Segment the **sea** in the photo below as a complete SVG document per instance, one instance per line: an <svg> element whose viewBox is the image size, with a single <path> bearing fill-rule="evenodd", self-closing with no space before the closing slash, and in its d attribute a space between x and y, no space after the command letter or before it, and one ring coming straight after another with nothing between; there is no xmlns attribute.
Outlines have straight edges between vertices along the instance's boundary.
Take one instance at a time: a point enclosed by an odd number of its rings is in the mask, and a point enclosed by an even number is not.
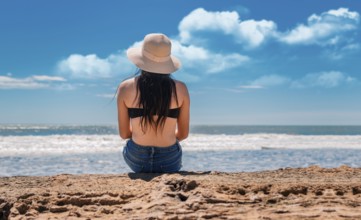
<svg viewBox="0 0 361 220"><path fill-rule="evenodd" d="M307 167L313 165L329 168L345 165L352 167L361 167L361 126L254 126L234 125L230 126L210 125L206 126L194 125L191 129L189 137L180 143L183 150L182 171L251 172L255 171L272 170L290 167ZM39 176L63 174L116 174L132 172L125 163L122 154L123 147L127 141L120 139L116 125L38 125L0 124L0 176Z"/></svg>

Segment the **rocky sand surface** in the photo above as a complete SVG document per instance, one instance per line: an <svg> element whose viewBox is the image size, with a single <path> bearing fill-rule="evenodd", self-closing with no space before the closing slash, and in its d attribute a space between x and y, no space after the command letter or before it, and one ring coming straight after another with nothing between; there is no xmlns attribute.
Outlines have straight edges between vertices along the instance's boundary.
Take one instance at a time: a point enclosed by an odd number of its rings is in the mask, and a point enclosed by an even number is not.
<svg viewBox="0 0 361 220"><path fill-rule="evenodd" d="M329 169L313 166L306 168L288 168L271 171L230 173L210 172L183 172L171 174L136 174L132 173L115 175L71 175L63 174L54 176L32 177L0 177L0 219L174 219L311 219L361 219L361 168L352 168L345 166Z"/></svg>

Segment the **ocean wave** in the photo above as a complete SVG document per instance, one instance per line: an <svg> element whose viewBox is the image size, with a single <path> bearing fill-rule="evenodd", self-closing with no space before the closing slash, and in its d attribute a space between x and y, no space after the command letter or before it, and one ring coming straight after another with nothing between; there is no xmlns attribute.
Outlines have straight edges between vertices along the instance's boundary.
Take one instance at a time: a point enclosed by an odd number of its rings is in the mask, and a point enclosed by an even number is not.
<svg viewBox="0 0 361 220"><path fill-rule="evenodd" d="M95 125L0 125L0 136L30 136L35 135L33 136L67 135L114 135L118 133L117 126L111 126L103 125L105 126Z"/></svg>
<svg viewBox="0 0 361 220"><path fill-rule="evenodd" d="M325 149L329 148L348 149L361 149L361 135L299 135L277 134L255 134L233 135L219 135L191 134L188 139L181 142L184 151L207 151L240 150L256 150L289 149ZM58 135L36 136L27 135L29 136L0 136L0 156L28 155L29 156L39 155L62 154L109 152L120 152L127 141L121 140L118 135Z"/></svg>

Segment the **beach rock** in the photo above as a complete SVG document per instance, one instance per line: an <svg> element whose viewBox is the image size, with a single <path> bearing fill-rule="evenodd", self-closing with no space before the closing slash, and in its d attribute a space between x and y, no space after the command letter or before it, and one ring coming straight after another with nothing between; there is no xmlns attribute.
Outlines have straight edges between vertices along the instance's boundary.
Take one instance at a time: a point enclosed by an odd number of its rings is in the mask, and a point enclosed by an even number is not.
<svg viewBox="0 0 361 220"><path fill-rule="evenodd" d="M7 219L10 213L10 209L12 208L12 205L4 200L0 199L0 219Z"/></svg>
<svg viewBox="0 0 361 220"><path fill-rule="evenodd" d="M51 206L49 210L50 212L55 213L59 213L68 211L68 208L65 206Z"/></svg>
<svg viewBox="0 0 361 220"><path fill-rule="evenodd" d="M21 214L22 215L26 213L29 208L30 207L26 204L21 202L19 203L15 203L14 206L18 211L20 215Z"/></svg>

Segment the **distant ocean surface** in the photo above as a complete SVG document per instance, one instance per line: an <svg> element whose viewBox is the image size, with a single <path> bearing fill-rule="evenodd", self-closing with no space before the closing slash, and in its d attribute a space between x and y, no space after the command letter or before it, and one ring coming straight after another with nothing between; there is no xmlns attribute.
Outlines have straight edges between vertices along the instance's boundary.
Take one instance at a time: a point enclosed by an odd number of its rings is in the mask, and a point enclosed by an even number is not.
<svg viewBox="0 0 361 220"><path fill-rule="evenodd" d="M361 126L192 126L190 135L186 140L181 142L183 150L183 170L192 171L207 171L212 170L228 172L255 171L274 169L285 167L304 167L312 165L318 165L322 167L337 167L341 165L346 165L361 168ZM121 154L125 141L120 139L116 126L41 125L16 125L2 124L0 128L0 176L31 175L53 175L63 173L77 174L88 173L119 173L132 172L125 163Z"/></svg>

